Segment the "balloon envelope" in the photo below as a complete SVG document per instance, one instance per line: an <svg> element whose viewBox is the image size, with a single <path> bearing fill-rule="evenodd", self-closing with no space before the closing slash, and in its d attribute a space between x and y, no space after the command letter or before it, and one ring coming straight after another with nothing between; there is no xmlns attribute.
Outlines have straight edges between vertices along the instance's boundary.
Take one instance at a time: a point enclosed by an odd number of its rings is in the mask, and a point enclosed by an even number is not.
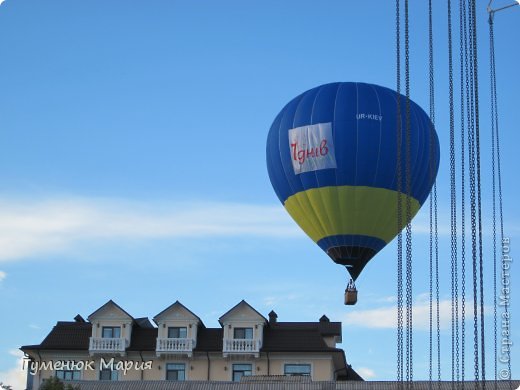
<svg viewBox="0 0 520 390"><path fill-rule="evenodd" d="M397 169L397 109L398 94L391 89L366 83L343 82L322 85L299 95L287 104L276 117L269 131L267 143L267 164L270 180L279 199L292 217L311 239L319 245L335 262L346 266L353 279L357 278L368 261L396 236L406 224L406 98L400 94L402 140L401 149L402 179L399 193ZM410 101L410 208L412 218L427 198L436 176L439 164L439 142L428 115L414 102ZM397 204L399 195L402 201L402 226L398 226Z"/></svg>

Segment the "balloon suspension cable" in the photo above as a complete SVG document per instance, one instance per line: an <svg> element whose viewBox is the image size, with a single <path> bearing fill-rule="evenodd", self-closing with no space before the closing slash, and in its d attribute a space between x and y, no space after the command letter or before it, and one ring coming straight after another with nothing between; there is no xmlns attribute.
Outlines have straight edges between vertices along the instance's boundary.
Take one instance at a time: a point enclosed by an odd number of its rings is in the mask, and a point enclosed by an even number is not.
<svg viewBox="0 0 520 390"><path fill-rule="evenodd" d="M347 305L355 305L357 302L357 290L353 279L351 278L345 290L344 300L344 304Z"/></svg>

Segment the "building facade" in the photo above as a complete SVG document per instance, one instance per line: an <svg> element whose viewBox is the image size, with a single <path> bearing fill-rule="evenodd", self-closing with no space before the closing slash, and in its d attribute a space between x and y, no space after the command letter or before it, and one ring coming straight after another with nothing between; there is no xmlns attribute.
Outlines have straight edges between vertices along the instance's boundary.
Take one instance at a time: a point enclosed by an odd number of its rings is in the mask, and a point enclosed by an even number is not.
<svg viewBox="0 0 520 390"><path fill-rule="evenodd" d="M220 328L207 328L201 319L178 301L167 308L153 318L155 325L146 318L134 318L114 302L110 300L84 320L79 314L73 322L58 322L41 344L20 347L27 357L28 377L28 389L38 389L43 380L52 376L68 381L238 381L244 376L307 376L313 381L358 380L362 379L347 364L344 351L335 346L342 340L341 322L332 322L324 315L316 322L278 322L276 313L272 311L267 319L243 300L219 318Z"/></svg>

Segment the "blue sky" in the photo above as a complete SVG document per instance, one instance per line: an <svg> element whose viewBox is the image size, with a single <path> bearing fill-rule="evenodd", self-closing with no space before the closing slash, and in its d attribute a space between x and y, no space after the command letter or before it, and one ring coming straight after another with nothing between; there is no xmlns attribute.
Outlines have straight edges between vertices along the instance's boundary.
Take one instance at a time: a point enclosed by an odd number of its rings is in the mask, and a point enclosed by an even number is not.
<svg viewBox="0 0 520 390"><path fill-rule="evenodd" d="M342 306L346 272L330 260L290 219L272 191L265 165L265 142L272 120L290 99L314 86L333 81L363 81L395 88L394 1L216 1L35 1L7 0L0 5L0 311L0 381L16 384L20 376L18 347L40 342L58 320L69 320L79 313L85 317L111 298L134 316L154 316L177 299L201 317L207 326L218 326L217 318L243 298L265 315L273 308L281 321L316 320L323 314L343 323L343 344L349 363L367 379L395 379L395 329L392 321L395 305L395 243L390 244L367 267L358 281L359 303L353 307ZM513 257L520 234L516 163L519 77L517 44L520 6L496 15L495 31L503 164L505 220ZM450 378L449 307L450 298L447 71L445 6L434 3L437 123L442 148L439 187L443 379ZM415 267L415 378L426 379L428 374L428 342L427 319L428 218L426 207L416 218L414 241ZM487 306L492 305L490 250L489 84L486 1L478 1L483 160ZM411 56L412 98L428 111L427 4L411 5ZM487 332L488 377L492 377L492 328ZM513 270L512 312L518 311L516 274ZM513 350L513 376L518 377L519 352Z"/></svg>

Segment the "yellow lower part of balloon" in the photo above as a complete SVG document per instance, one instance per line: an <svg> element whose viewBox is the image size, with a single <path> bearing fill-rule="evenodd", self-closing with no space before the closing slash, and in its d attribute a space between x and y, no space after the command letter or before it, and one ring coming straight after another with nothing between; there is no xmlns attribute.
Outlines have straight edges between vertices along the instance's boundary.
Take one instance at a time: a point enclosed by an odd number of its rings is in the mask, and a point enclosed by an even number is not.
<svg viewBox="0 0 520 390"><path fill-rule="evenodd" d="M315 188L300 192L288 198L284 205L286 209L291 216L313 241L317 242L325 237L337 235L360 235L379 238L388 244L406 224L406 195L401 193L402 209L402 225L398 230L397 223L398 192L381 188L361 186L328 186L330 187ZM416 215L420 207L419 203L415 198L410 197L412 219Z"/></svg>

